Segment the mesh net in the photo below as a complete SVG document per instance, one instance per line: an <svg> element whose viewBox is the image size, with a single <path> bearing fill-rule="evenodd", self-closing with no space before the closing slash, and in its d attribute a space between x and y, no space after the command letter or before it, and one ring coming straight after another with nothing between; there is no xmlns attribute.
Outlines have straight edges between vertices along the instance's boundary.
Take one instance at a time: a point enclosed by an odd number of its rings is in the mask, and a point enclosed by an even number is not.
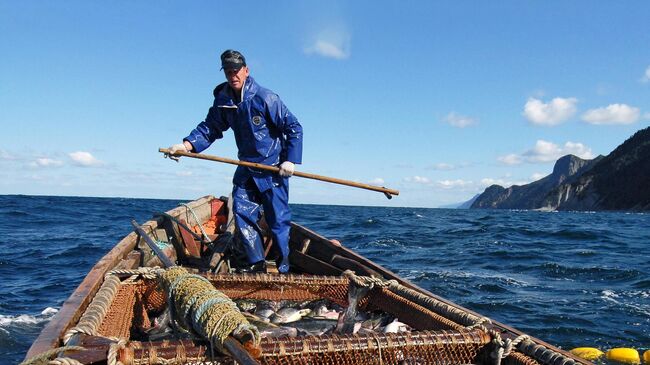
<svg viewBox="0 0 650 365"><path fill-rule="evenodd" d="M540 363L534 359L526 355L519 352L512 352L509 356L505 358L502 362L503 365L540 365Z"/></svg>
<svg viewBox="0 0 650 365"><path fill-rule="evenodd" d="M97 330L99 335L107 337L129 338L131 326L134 318L134 307L136 300L136 293L139 288L139 284L120 285L113 301L108 309L104 318ZM141 317L140 321L144 321Z"/></svg>
<svg viewBox="0 0 650 365"><path fill-rule="evenodd" d="M384 288L374 287L359 303L359 310L380 311L391 314L415 330L411 332L391 333L379 333L263 338L261 344L262 356L259 360L262 364L459 364L480 363L491 338L481 330L466 331L464 327ZM326 299L345 307L348 302L349 279L345 277L255 274L233 275L202 274L219 290L234 300L241 299L280 301L309 301ZM151 326L151 315L162 311L166 305L165 295L158 287L156 281L141 279L127 285L122 284L101 327L101 335L127 338ZM232 363L230 359L219 355L203 342L177 339L159 342L139 341L146 338L134 336L118 357L124 364L189 363L209 362L223 364ZM508 365L537 365L533 360L520 354L508 358Z"/></svg>
<svg viewBox="0 0 650 365"><path fill-rule="evenodd" d="M247 274L246 274L241 275L207 275L208 280L212 282L215 287L233 299L252 299L277 301L281 300L304 301L323 299L328 299L342 306L347 305L348 279L343 277L296 275Z"/></svg>
<svg viewBox="0 0 650 365"><path fill-rule="evenodd" d="M429 331L422 331L413 333L333 336L314 336L303 338L264 339L261 344L262 356L257 360L262 364L274 365L279 364L442 364L465 364L476 363L481 350L491 339L482 331L465 332ZM170 341L162 343L131 342L124 352L121 361L125 364L154 364L183 359L189 362L207 362L211 360L217 363L229 363L227 358L209 356L209 348L183 341Z"/></svg>
<svg viewBox="0 0 650 365"><path fill-rule="evenodd" d="M386 288L375 288L369 292L366 307L368 309L378 309L391 314L399 318L401 322L405 323L418 330L463 330L464 327L425 308L405 298L399 296Z"/></svg>

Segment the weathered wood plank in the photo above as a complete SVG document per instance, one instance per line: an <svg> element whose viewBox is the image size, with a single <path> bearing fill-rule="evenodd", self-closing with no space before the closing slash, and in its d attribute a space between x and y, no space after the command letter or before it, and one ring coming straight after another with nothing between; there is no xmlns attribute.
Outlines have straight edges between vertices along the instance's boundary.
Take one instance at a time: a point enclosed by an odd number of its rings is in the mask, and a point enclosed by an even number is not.
<svg viewBox="0 0 650 365"><path fill-rule="evenodd" d="M320 275L340 275L344 271L327 263L315 258L297 251L291 251L290 256L290 261L291 265L303 271L311 274Z"/></svg>

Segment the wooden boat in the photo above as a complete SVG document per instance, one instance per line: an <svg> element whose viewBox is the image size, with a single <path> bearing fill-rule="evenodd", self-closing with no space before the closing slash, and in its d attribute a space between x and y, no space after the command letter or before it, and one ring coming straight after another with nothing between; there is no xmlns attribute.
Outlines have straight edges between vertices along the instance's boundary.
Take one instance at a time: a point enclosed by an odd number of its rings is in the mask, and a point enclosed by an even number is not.
<svg viewBox="0 0 650 365"><path fill-rule="evenodd" d="M292 224L290 246L291 274L273 274L273 265L270 261L269 273L243 274L232 273L223 244L234 230L226 198L207 196L159 215L141 226L144 232L133 232L125 237L95 265L34 342L27 354L25 363L41 363L56 356L58 363L107 364L230 364L234 362L270 364L439 364L571 365L590 363L506 325L489 319L420 288L338 243L297 224ZM175 305L180 289L171 287L179 280L161 290L159 284L163 263L153 250L186 269L190 276L235 300L263 300L304 302L328 300L344 308L334 331L319 335L301 334L289 336L259 338L229 335L216 350L210 334L201 337L198 330L190 328L184 335L174 332L162 340L148 337L149 330L156 326L156 317L167 308L179 310L192 304ZM395 333L375 332L356 332L348 326L356 311L389 314L408 326L409 330ZM146 237L155 239L157 246L152 250L146 243Z"/></svg>

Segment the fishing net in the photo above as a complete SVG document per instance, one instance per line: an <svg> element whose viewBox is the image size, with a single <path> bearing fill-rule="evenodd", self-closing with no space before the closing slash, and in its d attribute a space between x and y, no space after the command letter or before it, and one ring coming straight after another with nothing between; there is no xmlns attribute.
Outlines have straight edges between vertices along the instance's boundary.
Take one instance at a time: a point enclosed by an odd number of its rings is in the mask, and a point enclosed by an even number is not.
<svg viewBox="0 0 650 365"><path fill-rule="evenodd" d="M386 287L373 287L359 302L359 310L383 311L391 314L415 330L411 332L391 333L337 334L272 338L262 338L260 345L262 354L259 360L262 364L388 364L395 363L440 364L460 364L479 363L481 352L490 343L490 337L486 332L479 330L468 331L461 325L391 291ZM146 341L142 334L152 325L152 318L165 309L166 301L164 293L157 285L155 280L141 278L120 286L116 295L100 328L101 335L132 339L119 353L119 359L125 364L190 363L210 362L221 364L232 363L231 359L210 351L209 344L189 340L173 339L158 342ZM273 301L294 301L301 302L325 299L342 306L347 306L350 278L342 276L247 274L235 275L200 274L208 283L233 300L245 299ZM524 356L512 361L508 365L534 365Z"/></svg>
<svg viewBox="0 0 650 365"><path fill-rule="evenodd" d="M261 364L273 365L278 364L344 364L427 364L452 365L477 363L482 349L491 339L483 331L445 332L420 331L411 333L362 335L351 335L272 339L263 339L261 343L262 355L258 360ZM222 357L211 358L206 352L206 348L187 341L170 341L155 343L133 342L122 352L121 361L126 365L139 365L161 363L184 363L173 361L182 359L196 363L213 361L216 365L231 363L229 359Z"/></svg>
<svg viewBox="0 0 650 365"><path fill-rule="evenodd" d="M205 277L218 289L233 299L248 299L278 301L282 300L299 301L309 301L321 299L327 299L343 306L347 305L347 296L349 280L345 277L298 275L247 274L239 275L214 275L210 274Z"/></svg>

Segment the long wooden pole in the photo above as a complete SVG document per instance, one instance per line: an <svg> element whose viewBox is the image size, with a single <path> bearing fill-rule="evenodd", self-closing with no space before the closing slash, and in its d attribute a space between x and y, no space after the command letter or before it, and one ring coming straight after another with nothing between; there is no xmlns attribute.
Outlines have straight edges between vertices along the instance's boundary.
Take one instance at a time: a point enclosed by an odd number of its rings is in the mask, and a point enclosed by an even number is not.
<svg viewBox="0 0 650 365"><path fill-rule="evenodd" d="M388 199L392 199L392 195L398 196L400 191L367 184L320 175L295 171L293 175L300 177L327 182L370 190L384 193ZM278 173L280 168L262 164L236 160L211 155L196 153L190 153L178 151L172 155L177 156L182 156L200 159L213 161L254 168L256 169L269 171ZM159 152L170 155L169 149L159 148Z"/></svg>

